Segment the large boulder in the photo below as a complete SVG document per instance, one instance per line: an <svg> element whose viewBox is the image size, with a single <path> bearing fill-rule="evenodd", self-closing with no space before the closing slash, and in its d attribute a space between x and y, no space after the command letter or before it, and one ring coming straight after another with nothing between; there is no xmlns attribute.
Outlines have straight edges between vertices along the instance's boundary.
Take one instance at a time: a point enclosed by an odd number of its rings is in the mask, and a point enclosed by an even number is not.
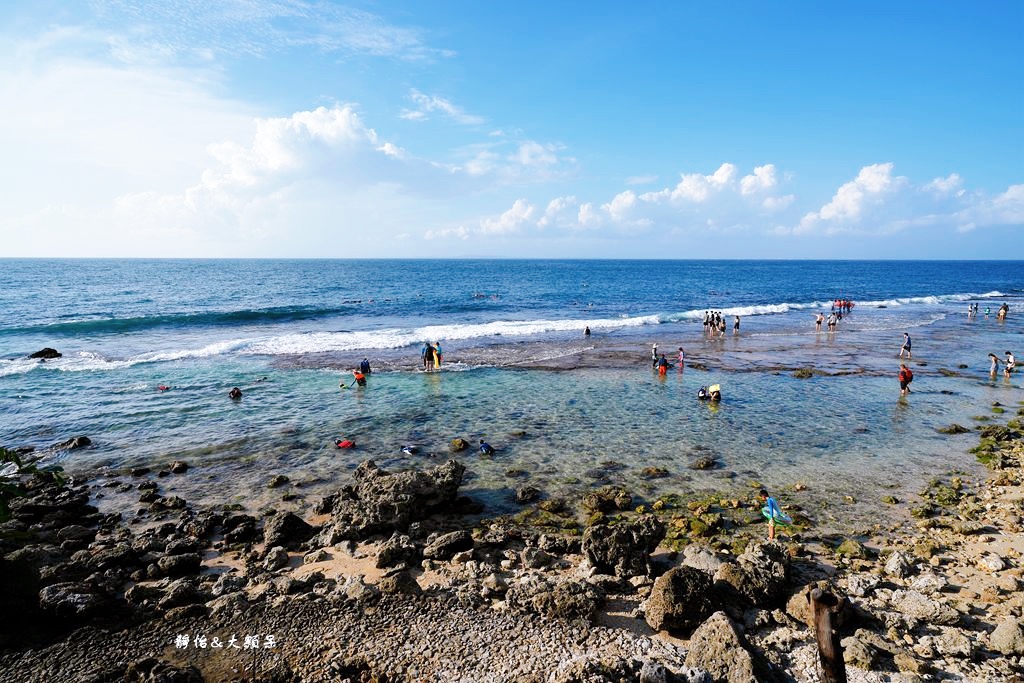
<svg viewBox="0 0 1024 683"><path fill-rule="evenodd" d="M944 602L930 598L914 590L895 590L891 597L892 605L905 615L929 624L953 625L959 622L960 612Z"/></svg>
<svg viewBox="0 0 1024 683"><path fill-rule="evenodd" d="M364 461L355 471L353 484L344 488L323 507L333 514L333 522L324 537L325 545L331 545L343 540L363 540L375 534L389 534L395 531L407 532L411 522L451 506L455 502L465 467L453 460L425 471L415 470L391 474L381 469L372 461Z"/></svg>
<svg viewBox="0 0 1024 683"><path fill-rule="evenodd" d="M105 611L110 606L110 600L87 584L71 582L61 582L42 588L39 593L39 605L43 610L51 613L59 619L80 620L97 615Z"/></svg>
<svg viewBox="0 0 1024 683"><path fill-rule="evenodd" d="M528 574L510 585L506 593L506 602L511 607L549 618L557 618L573 620L579 619L590 621L603 602L604 596L600 589L589 583L572 579L556 581L537 574Z"/></svg>
<svg viewBox="0 0 1024 683"><path fill-rule="evenodd" d="M451 559L456 553L472 549L474 542L470 532L466 530L458 530L430 538L423 552L424 557L430 559L444 560Z"/></svg>
<svg viewBox="0 0 1024 683"><path fill-rule="evenodd" d="M379 546L376 564L376 568L407 567L415 561L418 554L417 548L408 536L396 532L386 541Z"/></svg>
<svg viewBox="0 0 1024 683"><path fill-rule="evenodd" d="M696 629L690 639L689 650L685 662L687 666L699 668L708 671L715 681L725 681L729 683L747 683L761 679L755 674L754 659L737 627L722 611L715 613Z"/></svg>
<svg viewBox="0 0 1024 683"><path fill-rule="evenodd" d="M782 544L774 542L752 543L737 559L736 563L728 562L718 567L714 579L719 586L726 586L743 599L759 607L772 606L782 601L787 589L790 562L787 550Z"/></svg>
<svg viewBox="0 0 1024 683"><path fill-rule="evenodd" d="M27 356L32 359L53 359L62 357L61 353L54 349L49 347L46 347Z"/></svg>
<svg viewBox="0 0 1024 683"><path fill-rule="evenodd" d="M989 640L991 649L1008 656L1019 656L1024 655L1024 620L1010 617L1000 623L991 634Z"/></svg>
<svg viewBox="0 0 1024 683"><path fill-rule="evenodd" d="M656 631L669 630L688 634L700 625L714 609L711 599L712 583L710 575L702 570L687 566L680 566L670 570L656 580L644 608L646 622Z"/></svg>
<svg viewBox="0 0 1024 683"><path fill-rule="evenodd" d="M589 561L598 571L622 577L645 575L649 573L650 554L656 549L666 532L665 524L652 515L643 515L630 522L613 525L599 524L588 527L582 539L582 551Z"/></svg>
<svg viewBox="0 0 1024 683"><path fill-rule="evenodd" d="M296 549L300 545L311 538L315 533L316 529L291 512L280 512L274 514L266 520L264 527L264 539L265 547L270 548L278 545L285 548Z"/></svg>

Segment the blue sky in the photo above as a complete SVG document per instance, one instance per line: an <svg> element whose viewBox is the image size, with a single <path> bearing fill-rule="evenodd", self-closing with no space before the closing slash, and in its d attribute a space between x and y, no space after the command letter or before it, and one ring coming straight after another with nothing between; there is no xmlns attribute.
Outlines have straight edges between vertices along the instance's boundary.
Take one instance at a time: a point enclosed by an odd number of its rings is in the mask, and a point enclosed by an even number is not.
<svg viewBox="0 0 1024 683"><path fill-rule="evenodd" d="M91 256L793 258L1013 258L1024 226L1024 2L822 2L640 3L321 2L314 0L107 0L5 3L0 11L0 140L6 162L0 166L0 256Z"/></svg>

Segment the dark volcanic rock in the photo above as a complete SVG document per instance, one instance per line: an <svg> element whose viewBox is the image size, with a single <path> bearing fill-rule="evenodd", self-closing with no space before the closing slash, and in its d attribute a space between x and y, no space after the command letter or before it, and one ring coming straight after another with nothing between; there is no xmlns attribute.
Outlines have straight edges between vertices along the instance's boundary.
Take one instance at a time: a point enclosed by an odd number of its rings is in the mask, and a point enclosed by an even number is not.
<svg viewBox="0 0 1024 683"><path fill-rule="evenodd" d="M687 635L700 625L712 612L712 581L710 575L699 569L687 566L673 568L656 580L644 609L646 621L655 631L670 630Z"/></svg>
<svg viewBox="0 0 1024 683"><path fill-rule="evenodd" d="M429 541L423 552L424 558L449 560L456 553L472 549L474 542L471 534L465 530L461 530L440 535Z"/></svg>
<svg viewBox="0 0 1024 683"><path fill-rule="evenodd" d="M516 489L515 494L516 502L520 504L527 504L539 500L542 493L540 489L534 486L528 485Z"/></svg>
<svg viewBox="0 0 1024 683"><path fill-rule="evenodd" d="M229 545L233 544L250 542L255 541L258 537L256 522L255 518L246 514L235 514L226 518L222 524L224 532L224 542Z"/></svg>
<svg viewBox="0 0 1024 683"><path fill-rule="evenodd" d="M605 487L601 489L586 492L582 499L582 506L588 513L600 512L604 513L616 510L624 511L632 508L632 496L621 487Z"/></svg>
<svg viewBox="0 0 1024 683"><path fill-rule="evenodd" d="M408 536L396 532L379 547L376 568L406 567L415 562L418 555L418 549Z"/></svg>
<svg viewBox="0 0 1024 683"><path fill-rule="evenodd" d="M308 540L316 533L316 529L291 512L281 512L273 515L266 520L264 530L264 541L266 547L282 546L286 548L295 549L301 544Z"/></svg>
<svg viewBox="0 0 1024 683"><path fill-rule="evenodd" d="M507 604L511 607L550 618L591 620L598 609L603 604L604 596L601 590L592 584L572 579L566 579L556 582L541 575L531 574L509 586L506 595Z"/></svg>
<svg viewBox="0 0 1024 683"><path fill-rule="evenodd" d="M790 561L785 546L776 542L752 543L739 557L737 563L727 562L719 566L715 576L716 582L722 582L748 601L759 607L771 606L780 602L785 595L788 581Z"/></svg>
<svg viewBox="0 0 1024 683"><path fill-rule="evenodd" d="M62 354L54 349L49 347L45 347L39 351L32 353L28 357L32 359L53 359L62 357Z"/></svg>
<svg viewBox="0 0 1024 683"><path fill-rule="evenodd" d="M62 442L61 442L50 447L51 450L72 450L85 447L91 445L91 439L86 436L77 436Z"/></svg>
<svg viewBox="0 0 1024 683"><path fill-rule="evenodd" d="M174 577L184 576L198 572L201 565L201 556L197 553L185 553L177 555L170 555L162 557L157 561L157 565L163 574L167 576Z"/></svg>
<svg viewBox="0 0 1024 683"><path fill-rule="evenodd" d="M708 671L715 680L730 683L746 683L764 679L758 676L755 670L755 661L736 625L722 612L716 612L694 632L689 642L689 650L686 660L687 666L696 667Z"/></svg>
<svg viewBox="0 0 1024 683"><path fill-rule="evenodd" d="M77 620L87 618L101 613L109 604L110 600L86 584L73 582L63 582L44 587L39 593L39 604L42 609L52 613L57 617Z"/></svg>
<svg viewBox="0 0 1024 683"><path fill-rule="evenodd" d="M419 520L435 512L443 511L454 505L465 469L463 465L453 460L424 471L414 470L392 474L380 469L371 461L362 462L354 474L355 483L342 489L331 501L330 506L333 516L333 523L323 537L324 545L332 545L342 540L362 540L371 535L396 531L406 532L412 520Z"/></svg>
<svg viewBox="0 0 1024 683"><path fill-rule="evenodd" d="M582 542L582 551L594 567L605 573L613 573L617 576L632 576L648 574L650 555L664 537L666 530L665 525L653 515L643 515L630 522L611 526L600 524L588 527L584 534Z"/></svg>

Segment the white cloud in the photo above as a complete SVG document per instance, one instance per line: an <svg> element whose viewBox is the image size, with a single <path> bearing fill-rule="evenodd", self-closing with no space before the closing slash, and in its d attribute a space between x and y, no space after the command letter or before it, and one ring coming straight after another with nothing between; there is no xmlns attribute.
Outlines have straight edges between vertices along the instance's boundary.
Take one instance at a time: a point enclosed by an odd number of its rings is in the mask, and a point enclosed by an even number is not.
<svg viewBox="0 0 1024 683"><path fill-rule="evenodd" d="M785 209L792 205L796 198L793 194L778 197L770 196L765 198L762 202L762 206L766 209L773 212Z"/></svg>
<svg viewBox="0 0 1024 683"><path fill-rule="evenodd" d="M577 206L578 202L575 196L556 197L549 201L544 214L537 222L538 227L543 228L550 226L554 226L565 227L569 225L569 221L574 221L576 217L574 212L571 216L569 210Z"/></svg>
<svg viewBox="0 0 1024 683"><path fill-rule="evenodd" d="M744 195L749 195L763 190L767 190L773 188L778 184L775 175L775 166L772 164L766 164L755 168L753 174L744 176L740 182L741 192Z"/></svg>
<svg viewBox="0 0 1024 683"><path fill-rule="evenodd" d="M468 114L461 108L444 98L434 95L426 95L414 88L410 93L410 99L418 105L418 109L412 110L403 110L399 117L407 120L420 121L427 120L429 113L438 112L462 124L473 125L483 124L485 120L481 117Z"/></svg>
<svg viewBox="0 0 1024 683"><path fill-rule="evenodd" d="M552 167L560 161L556 153L562 146L553 143L543 144L529 140L520 143L517 151L510 158L525 167L544 168Z"/></svg>
<svg viewBox="0 0 1024 683"><path fill-rule="evenodd" d="M437 229L428 229L424 234L424 239L429 240L444 239L454 237L463 240L469 239L470 234L470 230L463 226Z"/></svg>
<svg viewBox="0 0 1024 683"><path fill-rule="evenodd" d="M582 203L579 208L577 218L578 226L582 228L595 228L603 224L603 219L598 211L594 207L592 203Z"/></svg>
<svg viewBox="0 0 1024 683"><path fill-rule="evenodd" d="M637 195L630 189L620 193L613 198L611 202L604 204L601 208L609 214L613 221L624 221L632 209L637 205L638 201Z"/></svg>
<svg viewBox="0 0 1024 683"><path fill-rule="evenodd" d="M893 165L891 162L866 166L862 168L855 179L842 185L836 192L831 201L822 206L818 211L807 213L793 231L798 234L821 230L832 232L854 228L860 225L863 214L868 209L882 205L887 197L905 187L908 182L906 178L892 175Z"/></svg>
<svg viewBox="0 0 1024 683"><path fill-rule="evenodd" d="M319 0L219 0L215 2L168 0L93 0L91 6L94 21L101 26L131 27L131 31L119 33L111 43L114 55L137 63L140 58L148 60L154 57L201 58L205 55L264 55L296 48L310 48L320 52L395 58L410 61L432 60L452 56L452 51L432 47L426 43L420 28L397 26L372 13Z"/></svg>
<svg viewBox="0 0 1024 683"><path fill-rule="evenodd" d="M495 218L484 219L481 223L479 233L487 235L499 235L517 232L524 226L530 222L535 212L536 208L524 199L517 199L511 208Z"/></svg>
<svg viewBox="0 0 1024 683"><path fill-rule="evenodd" d="M945 178L936 178L926 185L926 188L931 190L939 194L953 194L962 193L962 179L957 173L953 173Z"/></svg>
<svg viewBox="0 0 1024 683"><path fill-rule="evenodd" d="M969 206L956 213L954 217L958 224L957 229L962 232L973 230L979 227L1012 225L1024 227L1024 184L1016 184L1008 187L1006 191L992 198L980 197Z"/></svg>
<svg viewBox="0 0 1024 683"><path fill-rule="evenodd" d="M697 173L687 174L682 174L679 183L673 188L645 194L640 197L646 201L655 201L670 200L676 202L689 202L700 203L706 201L711 197L729 186L735 178L737 171L736 166L730 163L723 163L712 175L705 175Z"/></svg>
<svg viewBox="0 0 1024 683"><path fill-rule="evenodd" d="M641 175L637 176L631 176L625 179L626 185L644 185L656 182L658 179L658 175Z"/></svg>

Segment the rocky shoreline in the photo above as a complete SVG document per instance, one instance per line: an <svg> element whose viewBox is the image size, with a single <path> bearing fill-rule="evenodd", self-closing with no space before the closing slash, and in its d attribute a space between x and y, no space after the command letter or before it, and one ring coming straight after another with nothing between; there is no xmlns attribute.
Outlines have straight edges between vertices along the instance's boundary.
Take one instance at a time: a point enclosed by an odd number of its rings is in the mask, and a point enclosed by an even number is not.
<svg viewBox="0 0 1024 683"><path fill-rule="evenodd" d="M1024 432L1021 402L1006 424L985 423L974 454L992 469L987 480L951 474L932 483L915 502L886 501L908 509L913 523L822 535L796 501L804 483L779 496L797 522L791 533L769 544L753 493L745 498L667 496L636 506L630 492L614 487L595 488L577 501L552 499L525 486L518 492L522 513L482 519L480 505L458 493L465 469L456 459L425 470L386 472L367 460L355 471L352 483L322 500L305 516L282 510L256 516L235 508L195 506L163 491L167 477L189 477L188 464L176 463L159 472L134 471L106 481L67 481L61 474L23 467L4 496L10 510L0 532L0 681L647 681L821 681L808 597L818 587L850 600L839 627L849 681L1024 681ZM93 503L106 486L135 489L140 499L138 511L103 514Z"/></svg>

